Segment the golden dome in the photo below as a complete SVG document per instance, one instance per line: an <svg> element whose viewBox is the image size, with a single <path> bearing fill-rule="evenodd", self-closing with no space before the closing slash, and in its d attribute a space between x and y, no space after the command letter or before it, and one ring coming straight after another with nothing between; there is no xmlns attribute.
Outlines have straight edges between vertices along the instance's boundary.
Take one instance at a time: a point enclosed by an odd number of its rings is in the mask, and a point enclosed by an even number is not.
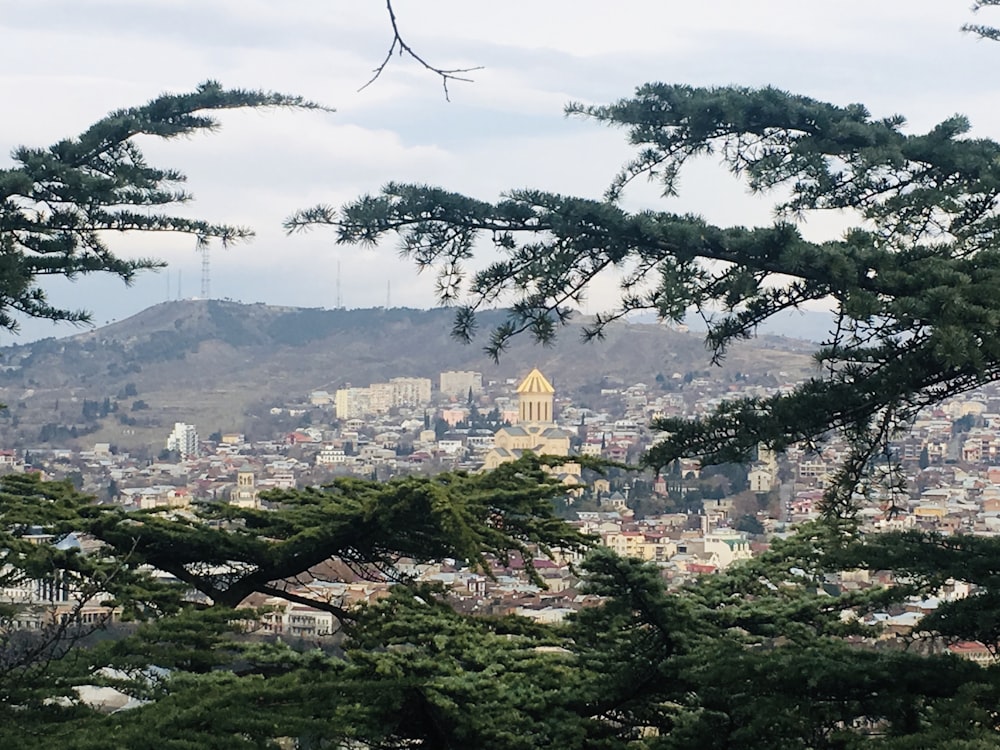
<svg viewBox="0 0 1000 750"><path fill-rule="evenodd" d="M517 394L555 394L554 388L540 371L535 367L525 378L517 388Z"/></svg>

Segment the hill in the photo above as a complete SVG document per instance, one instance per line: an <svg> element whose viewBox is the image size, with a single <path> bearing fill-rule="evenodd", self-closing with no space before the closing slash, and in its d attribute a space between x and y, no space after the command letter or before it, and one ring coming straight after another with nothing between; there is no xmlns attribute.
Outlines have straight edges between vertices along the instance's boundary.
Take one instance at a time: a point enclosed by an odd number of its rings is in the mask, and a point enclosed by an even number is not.
<svg viewBox="0 0 1000 750"><path fill-rule="evenodd" d="M382 309L348 310L305 309L212 300L162 302L124 321L61 339L49 339L0 349L0 399L10 407L0 418L0 439L6 447L36 446L43 437L51 445L89 445L98 440L133 449L144 445L158 450L174 421L194 422L204 435L217 429L242 431L262 438L271 406L304 400L312 390L334 390L349 384L363 386L397 376L429 377L435 385L442 370L469 369L482 372L486 381L519 377L532 366L539 366L554 382L561 395L587 393L609 382L629 384L697 372L729 380L737 373L785 380L808 372L814 345L781 337L765 336L735 347L720 368L711 368L701 336L651 324L619 324L610 328L604 342L582 343L579 324L563 330L554 346L540 347L523 336L496 365L481 351L490 325L500 320L502 313L488 313L482 318L483 340L465 346L451 337L452 313L447 310Z"/></svg>

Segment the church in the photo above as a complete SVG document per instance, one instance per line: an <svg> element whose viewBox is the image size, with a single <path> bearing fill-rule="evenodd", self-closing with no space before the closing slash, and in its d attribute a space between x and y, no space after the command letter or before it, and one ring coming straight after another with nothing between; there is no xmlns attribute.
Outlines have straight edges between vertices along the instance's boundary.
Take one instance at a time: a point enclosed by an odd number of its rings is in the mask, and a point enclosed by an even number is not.
<svg viewBox="0 0 1000 750"><path fill-rule="evenodd" d="M491 470L503 463L514 461L527 450L539 455L568 456L570 451L571 433L556 426L554 419L554 388L538 369L534 368L517 387L518 405L518 423L501 429L494 435L494 447L486 456L483 469ZM574 463L561 466L558 470L560 475L579 476L580 466Z"/></svg>

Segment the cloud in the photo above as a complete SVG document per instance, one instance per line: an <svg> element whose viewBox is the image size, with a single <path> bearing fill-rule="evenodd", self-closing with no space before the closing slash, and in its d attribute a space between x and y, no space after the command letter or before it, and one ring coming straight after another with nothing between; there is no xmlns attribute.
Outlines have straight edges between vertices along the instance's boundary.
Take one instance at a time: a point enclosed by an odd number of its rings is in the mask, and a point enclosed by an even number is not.
<svg viewBox="0 0 1000 750"><path fill-rule="evenodd" d="M283 4L267 0L95 0L36 0L31 3L8 3L0 20L0 92L7 116L0 119L0 142L8 148L18 144L44 145L79 132L112 109L143 103L164 90L183 91L210 77L225 84L299 94L337 108L334 114L298 112L237 112L225 114L221 133L145 146L151 162L184 170L197 200L182 210L214 221L253 225L256 242L211 254L212 293L237 299L313 306L334 305L338 262L345 305L384 305L388 283L393 304L432 304L433 277L416 275L391 244L374 252L335 246L329 231L286 237L279 224L291 211L320 202L339 204L392 180L427 182L492 200L506 189L528 186L597 197L631 151L620 132L561 114L566 101L607 102L627 95L648 79L704 85L774 85L840 104L863 101L878 117L903 112L917 132L956 112L967 113L980 136L1000 133L997 78L988 74L1000 59L1000 45L977 43L957 30L972 18L965 4L938 0L843 0L834 4L791 0L717 0L709 4L560 0L471 3L466 0L395 0L397 15L407 41L433 64L451 66L485 65L472 83L451 85L452 102L444 100L439 80L410 59L394 58L376 84L357 92L387 51L391 33L381 0L301 0ZM121 317L177 292L178 273L187 296L200 292L200 259L189 239L124 237L115 244L125 254L151 254L168 260L171 273L143 277L128 291L112 280L52 281L54 302L94 309L98 321ZM740 184L705 159L684 170L680 197L665 202L655 186L636 185L626 205L698 213L719 224L755 224L770 221L770 202L749 196ZM805 230L820 236L838 232L838 220L816 219ZM610 298L612 279L592 293L592 312Z"/></svg>

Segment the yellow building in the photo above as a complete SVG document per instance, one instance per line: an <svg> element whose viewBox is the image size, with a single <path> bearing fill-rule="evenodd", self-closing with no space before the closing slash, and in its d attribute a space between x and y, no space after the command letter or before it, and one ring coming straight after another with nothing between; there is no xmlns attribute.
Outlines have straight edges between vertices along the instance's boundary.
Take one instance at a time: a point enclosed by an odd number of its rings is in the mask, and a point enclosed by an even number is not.
<svg viewBox="0 0 1000 750"><path fill-rule="evenodd" d="M517 388L518 402L518 423L501 429L494 435L494 447L485 457L484 469L492 470L503 463L514 461L528 450L538 455L569 456L571 434L555 425L553 412L555 389L536 367L527 376ZM574 463L559 467L559 473L577 477L581 471L579 465Z"/></svg>
<svg viewBox="0 0 1000 750"><path fill-rule="evenodd" d="M259 491L255 483L255 477L252 471L240 470L237 475L237 485L231 491L229 500L230 504L238 507L245 508L259 509L261 505L259 498Z"/></svg>

